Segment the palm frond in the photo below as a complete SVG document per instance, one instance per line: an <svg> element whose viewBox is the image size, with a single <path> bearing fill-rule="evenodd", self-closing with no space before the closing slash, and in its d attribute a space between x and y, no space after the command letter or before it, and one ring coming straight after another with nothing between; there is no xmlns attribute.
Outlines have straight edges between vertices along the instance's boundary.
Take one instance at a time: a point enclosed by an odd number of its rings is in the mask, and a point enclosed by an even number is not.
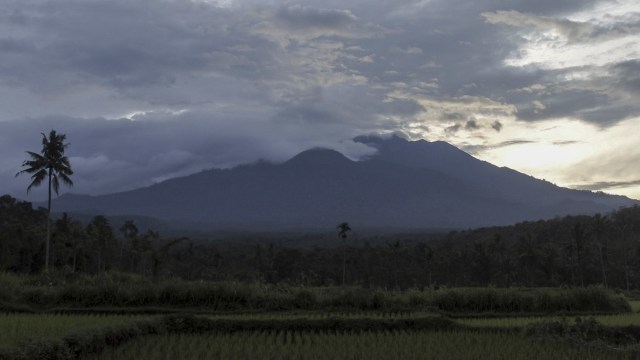
<svg viewBox="0 0 640 360"><path fill-rule="evenodd" d="M37 161L41 161L45 160L45 157L40 154L30 151L26 151L26 152L33 160Z"/></svg>
<svg viewBox="0 0 640 360"><path fill-rule="evenodd" d="M52 172L51 178L51 182L53 189L56 194L56 196L59 192L59 182L57 174L53 173Z"/></svg>
<svg viewBox="0 0 640 360"><path fill-rule="evenodd" d="M63 172L61 172L58 174L63 183L68 186L73 186L73 182L67 174ZM69 175L73 174L72 171Z"/></svg>
<svg viewBox="0 0 640 360"><path fill-rule="evenodd" d="M23 169L15 175L30 174L32 181L27 190L28 193L32 187L41 185L47 176L51 176L51 184L57 195L60 183L58 176L65 185L72 186L73 184L70 178L73 173L69 160L64 154L65 148L70 144L65 144L66 135L62 134L58 134L55 130L50 130L48 136L41 132L42 138L42 149L40 154L30 151L26 151L30 159L24 161L22 165Z"/></svg>
<svg viewBox="0 0 640 360"><path fill-rule="evenodd" d="M46 169L41 169L33 175L31 177L32 181L28 187L27 189L27 193L29 193L32 187L36 187L40 185L47 177L47 173Z"/></svg>

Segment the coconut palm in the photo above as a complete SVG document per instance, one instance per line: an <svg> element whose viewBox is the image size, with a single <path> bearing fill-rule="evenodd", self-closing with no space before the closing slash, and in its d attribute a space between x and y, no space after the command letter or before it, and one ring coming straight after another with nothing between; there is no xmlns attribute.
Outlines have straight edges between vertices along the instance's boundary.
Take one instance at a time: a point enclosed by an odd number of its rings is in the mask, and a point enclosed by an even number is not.
<svg viewBox="0 0 640 360"><path fill-rule="evenodd" d="M347 233L352 230L347 222L343 222L337 226L337 229L339 229L338 237L340 237L343 241L343 265L342 282L343 286L345 284L346 274L346 243Z"/></svg>
<svg viewBox="0 0 640 360"><path fill-rule="evenodd" d="M74 185L70 177L73 173L68 159L64 154L68 144L65 145L66 135L62 134L57 134L55 130L51 130L48 137L43 132L42 147L40 154L30 151L26 151L31 160L25 160L22 165L24 169L16 174L17 176L25 173L31 175L31 182L27 189L27 194L34 187L40 186L44 180L48 179L48 201L47 214L48 212L46 243L45 262L45 272L48 272L49 262L49 254L51 231L51 192L52 188L58 195L60 181L69 186Z"/></svg>

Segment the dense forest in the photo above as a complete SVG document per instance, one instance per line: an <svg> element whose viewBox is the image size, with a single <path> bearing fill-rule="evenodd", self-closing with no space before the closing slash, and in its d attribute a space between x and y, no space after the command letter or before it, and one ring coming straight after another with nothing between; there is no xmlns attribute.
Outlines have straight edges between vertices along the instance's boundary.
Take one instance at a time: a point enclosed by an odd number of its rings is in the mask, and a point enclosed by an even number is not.
<svg viewBox="0 0 640 360"><path fill-rule="evenodd" d="M338 237L338 229L328 229L336 239L330 243L323 243L328 234L318 235L318 241L308 240L316 235L306 235L305 246L297 245L292 236L280 239L273 235L253 235L248 239L230 235L227 239L212 241L190 239L186 237L163 237L159 232L151 230L140 231L133 220L113 225L105 216L96 216L85 224L66 214L53 219L50 264L58 271L93 273L117 271L141 274L152 277L279 283L306 286L338 285L343 282L343 262L346 258L346 284L397 289L451 286L577 286L600 285L611 288L640 289L640 206L618 209L607 215L569 216L549 220L521 223L511 226L486 228L437 234L358 235L355 242L356 229L345 238ZM5 195L0 197L0 270L21 273L37 273L43 270L47 209L34 209L31 204Z"/></svg>

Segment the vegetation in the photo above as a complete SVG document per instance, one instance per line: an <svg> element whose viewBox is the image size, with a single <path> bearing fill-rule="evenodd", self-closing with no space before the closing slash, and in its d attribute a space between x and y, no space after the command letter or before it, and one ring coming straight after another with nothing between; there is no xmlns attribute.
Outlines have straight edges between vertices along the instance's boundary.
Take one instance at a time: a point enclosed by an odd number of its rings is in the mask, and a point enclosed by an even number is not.
<svg viewBox="0 0 640 360"><path fill-rule="evenodd" d="M338 237L342 239L343 243L343 255L342 278L342 284L343 286L346 282L346 248L347 250L346 244L346 240L351 229L348 223L347 222L343 222L337 226L338 231Z"/></svg>
<svg viewBox="0 0 640 360"><path fill-rule="evenodd" d="M282 239L238 241L233 237L221 242L198 241L182 237L166 238L151 229L140 230L132 219L113 225L107 217L97 215L84 224L66 213L49 223L47 211L4 195L0 199L0 312L0 359L209 358L407 358L484 358L615 359L640 357L640 300L640 285L640 209L636 207L621 209L605 216L571 216L550 220L436 235L405 234L382 237L357 236L359 241L346 242L348 223L338 225L339 246L294 246ZM52 227L50 252L42 241L50 223Z"/></svg>
<svg viewBox="0 0 640 360"><path fill-rule="evenodd" d="M455 331L431 332L413 332L397 331L374 333L333 332L329 333L267 331L235 334L218 334L169 336L165 335L145 338L106 352L93 359L139 359L143 358L166 359L359 359L424 359L428 353L429 358L442 359L503 359L507 358L528 359L619 359L620 357L607 352L556 346L537 343L521 336L510 334L480 333Z"/></svg>
<svg viewBox="0 0 640 360"><path fill-rule="evenodd" d="M612 359L633 358L639 354L640 327L607 327L591 319L572 322L560 321L547 321L507 331L499 331L494 328L465 327L445 318L435 316L410 319L275 319L267 320L245 319L215 319L180 315L139 320L107 327L86 329L66 334L57 339L51 338L23 342L21 346L0 350L0 359L68 359L87 358L94 359L117 358L210 358L214 359L243 358L377 358L381 359L404 358L423 358L427 355L437 358L504 358L597 359Z"/></svg>
<svg viewBox="0 0 640 360"><path fill-rule="evenodd" d="M630 307L624 297L601 288L549 289L503 289L479 288L399 291L389 291L359 287L298 287L279 285L197 281L190 282L174 279L156 280L120 273L103 273L98 276L79 275L75 273L60 273L47 275L15 277L7 273L0 277L0 285L5 291L0 303L7 310L35 311L44 309L69 308L123 308L141 307L150 308L195 309L211 311L258 311L307 310L311 311L344 310L354 311L403 309L407 311L426 310L451 314L508 313L531 314L568 313L617 313L630 311Z"/></svg>
<svg viewBox="0 0 640 360"><path fill-rule="evenodd" d="M585 317L549 316L510 316L508 317L479 317L455 319L458 323L470 326L478 327L507 328L518 328L546 321L554 321L563 322L569 324L573 324L577 321L582 321ZM640 326L640 314L635 313L631 314L601 315L590 316L586 318L592 319L603 325L616 327L629 326Z"/></svg>
<svg viewBox="0 0 640 360"><path fill-rule="evenodd" d="M15 175L27 174L31 175L31 182L27 189L28 193L32 187L41 185L44 180L48 180L48 205L47 210L45 263L44 267L45 273L49 268L49 255L51 232L50 226L51 220L51 192L52 188L58 195L60 181L69 186L74 185L70 177L73 173L68 158L63 154L68 145L63 142L67 139L65 134L57 134L55 130L51 130L48 137L43 133L41 154L29 151L26 151L31 160L25 160L22 165L24 169Z"/></svg>
<svg viewBox="0 0 640 360"><path fill-rule="evenodd" d="M220 342L229 343L239 336L250 338L282 333L316 346L298 348L298 340L281 343L279 347L264 348L257 339L254 347L281 357L305 352L304 358L332 356L370 355L362 347L369 347L369 339L376 338L389 349L409 342L442 343L442 349L434 347L434 352L461 350L460 341L469 341L466 352L458 353L461 358L485 355L493 347L495 357L501 354L512 358L511 347L502 347L505 342L517 343L531 355L554 351L567 357L598 356L605 359L634 353L637 342L638 324L622 329L590 324L608 343L599 344L593 337L582 339L581 347L574 347L575 337L584 333L574 329L578 321L568 322L556 314L597 314L629 311L629 305L622 296L601 288L549 289L490 289L480 288L396 291L341 286L314 288L277 285L152 279L138 275L109 272L91 275L68 272L51 272L34 275L0 274L0 304L13 313L1 315L0 333L8 334L0 345L0 359L75 359L106 352L104 356L116 358L149 358L178 356L170 352L140 352L132 349L147 349L159 339L173 344L180 350L182 336L194 336L189 345L201 352L181 351L180 355L188 358L202 355L214 358L223 352L231 358L252 358L252 353L235 353ZM526 325L558 321L554 328L569 329L552 339L540 338L544 331L524 330ZM506 316L552 315L512 326L500 326L506 321L487 317ZM209 354L198 345L201 340L212 343ZM410 348L406 350L410 358L426 348ZM318 353L322 347L334 347L334 352ZM175 313L170 316L150 316L159 313ZM377 353L383 358L389 353L381 349ZM553 342L567 334L566 342ZM342 344L361 344L354 349ZM629 339L624 343L617 341L621 336ZM584 343L593 348L585 352ZM17 315L15 311L31 312ZM615 326L623 323L608 322Z"/></svg>
<svg viewBox="0 0 640 360"><path fill-rule="evenodd" d="M3 334L0 338L0 348L5 348L16 347L24 343L42 340L58 340L62 334L66 334L72 332L79 332L130 323L134 320L144 319L145 317L126 315L106 315L102 314L84 315L52 314L10 314L0 314L0 333Z"/></svg>
<svg viewBox="0 0 640 360"><path fill-rule="evenodd" d="M165 238L159 232L147 229L141 232L132 220L113 225L102 215L84 224L68 215L61 216L53 223L52 244L50 258L52 268L76 273L97 274L109 271L119 271L157 278L177 277L186 280L200 280L324 287L345 284L374 289L379 288L398 290L446 287L575 287L598 286L629 291L640 288L640 226L640 206L618 210L606 216L570 216L550 220L436 235L404 234L381 236L358 236L357 240L343 246L317 246L326 242L324 235L306 235L307 243L315 241L315 245L304 247L291 245L291 238L262 235L255 235L249 239L232 237L216 242L175 237ZM46 254L38 239L45 236L47 212L5 195L0 198L0 270L32 274L41 271Z"/></svg>

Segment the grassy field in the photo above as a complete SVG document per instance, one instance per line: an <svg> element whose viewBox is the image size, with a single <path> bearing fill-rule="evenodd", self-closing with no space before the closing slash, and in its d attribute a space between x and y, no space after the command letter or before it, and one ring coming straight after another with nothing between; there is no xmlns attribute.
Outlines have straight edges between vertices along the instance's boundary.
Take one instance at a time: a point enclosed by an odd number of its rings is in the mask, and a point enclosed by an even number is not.
<svg viewBox="0 0 640 360"><path fill-rule="evenodd" d="M30 341L43 339L50 340L57 340L72 332L80 332L88 330L130 323L135 320L148 319L148 316L116 315L74 315L52 314L0 314L0 347L11 348Z"/></svg>
<svg viewBox="0 0 640 360"><path fill-rule="evenodd" d="M0 272L0 360L53 359L264 359L410 359L417 358L454 359L618 359L634 357L640 347L640 300L629 301L621 294L601 288L460 288L431 290L427 289L399 291L358 287L337 287L315 288L220 282L190 282L174 280L151 280L124 274L112 273L66 279L55 275L17 276Z"/></svg>
<svg viewBox="0 0 640 360"><path fill-rule="evenodd" d="M274 332L252 332L248 333L163 336L153 336L138 340L87 359L97 360L120 359L312 359L514 359L543 359L547 360L562 359L620 359L622 355L602 350L568 347L531 340L519 335L509 334L451 331L435 332L407 332L403 331L362 333L352 333Z"/></svg>
<svg viewBox="0 0 640 360"><path fill-rule="evenodd" d="M501 327L510 328L523 327L535 323L546 321L560 321L564 319L570 323L574 323L576 318L592 318L603 325L610 326L640 326L640 313L632 313L630 314L606 315L600 315L576 317L549 316L521 317L506 317L484 318L465 318L455 319L458 323L475 327Z"/></svg>
<svg viewBox="0 0 640 360"><path fill-rule="evenodd" d="M213 320L222 319L249 320L277 320L314 319L331 319L335 318L344 319L404 319L419 318L438 315L432 312L422 311L325 311L327 312L313 311L302 312L296 311L285 311L283 312L249 313L230 314L232 313L210 314L206 315L206 317Z"/></svg>
<svg viewBox="0 0 640 360"><path fill-rule="evenodd" d="M26 352L17 352L5 357L0 352L0 359L74 359L79 357L86 359L391 359L472 359L627 359L637 355L638 341L626 339L624 343L605 343L598 338L583 339L580 330L565 328L562 332L579 336L566 338L552 334L545 336L546 329L536 333L524 332L525 327L534 323L544 323L561 317L525 317L458 319L451 321L436 315L426 315L419 313L345 313L332 317L303 317L299 314L251 314L185 317L179 314L168 317L153 317L110 315L27 315L5 314L0 317L1 348L18 348L26 346ZM611 315L608 322L616 326L625 325L624 315ZM50 340L51 344L66 342L66 351L57 345L53 350L42 339ZM436 327L422 327L414 325L420 321L428 326L431 322ZM577 321L569 319L565 324L570 327ZM513 327L508 331L496 331L501 327ZM638 314L628 314L632 319L638 320ZM74 347L78 349L74 356L70 351ZM69 337L69 333L80 334L84 335ZM123 334L118 334L119 329L125 329Z"/></svg>
<svg viewBox="0 0 640 360"><path fill-rule="evenodd" d="M455 320L461 324L476 327L501 327L510 328L523 327L535 323L546 321L559 321L565 319L570 322L574 322L577 316L569 316L565 317L561 316L511 316L509 317L490 317L468 318L460 318ZM598 315L587 316L606 326L640 326L640 300L630 300L629 303L633 313ZM580 318L585 318L585 316L580 316Z"/></svg>

